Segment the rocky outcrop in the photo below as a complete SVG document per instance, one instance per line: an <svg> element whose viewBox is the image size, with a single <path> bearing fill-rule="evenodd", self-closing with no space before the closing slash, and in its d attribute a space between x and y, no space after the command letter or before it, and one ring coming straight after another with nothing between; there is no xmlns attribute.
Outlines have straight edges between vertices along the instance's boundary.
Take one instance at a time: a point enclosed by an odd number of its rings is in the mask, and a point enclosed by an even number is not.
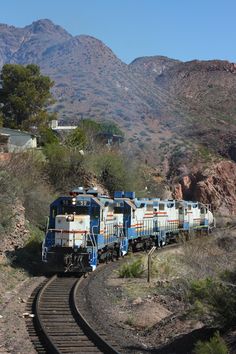
<svg viewBox="0 0 236 354"><path fill-rule="evenodd" d="M224 215L236 215L236 163L229 161L222 161L203 171L199 171L193 174L185 175L180 178L179 182L174 185L173 197L177 199L197 200L204 203L212 205L213 209Z"/></svg>
<svg viewBox="0 0 236 354"><path fill-rule="evenodd" d="M22 204L18 199L13 206L12 215L12 219L13 221L10 230L5 233L1 233L0 236L0 257L7 251L12 251L18 248L23 246L28 238L29 238L29 231L27 227L27 221L25 218L25 209Z"/></svg>

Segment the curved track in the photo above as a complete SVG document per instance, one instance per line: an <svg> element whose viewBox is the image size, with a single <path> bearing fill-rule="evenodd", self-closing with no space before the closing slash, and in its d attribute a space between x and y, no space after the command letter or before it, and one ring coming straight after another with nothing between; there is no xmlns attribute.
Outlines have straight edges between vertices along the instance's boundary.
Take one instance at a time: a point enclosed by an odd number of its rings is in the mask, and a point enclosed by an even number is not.
<svg viewBox="0 0 236 354"><path fill-rule="evenodd" d="M35 311L35 322L37 335L41 338L44 348L47 353L69 353L73 354L78 353L103 353L116 354L119 352L109 343L108 345L108 339L104 333L97 333L89 324L80 312L76 300L76 294L83 278L67 277L61 277L53 276L41 289L36 296Z"/></svg>
<svg viewBox="0 0 236 354"><path fill-rule="evenodd" d="M118 354L119 350L117 344L112 340L103 332L94 330L86 320L80 311L81 301L78 301L80 294L81 284L84 280L81 276L80 278L65 276L58 277L55 275L45 283L43 282L41 289L35 289L31 296L27 305L27 310L36 314L32 321L31 317L27 319L27 327L31 339L37 352L43 354L50 353L69 353L73 354L80 353L88 354L93 353L97 353ZM159 250L158 253L167 251L171 248L178 248L180 244L167 245L165 248Z"/></svg>

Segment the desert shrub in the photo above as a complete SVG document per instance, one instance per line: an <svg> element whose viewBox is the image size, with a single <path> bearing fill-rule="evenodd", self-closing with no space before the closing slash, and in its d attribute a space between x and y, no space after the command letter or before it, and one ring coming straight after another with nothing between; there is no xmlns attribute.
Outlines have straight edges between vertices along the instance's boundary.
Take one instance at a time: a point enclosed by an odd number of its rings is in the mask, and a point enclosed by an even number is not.
<svg viewBox="0 0 236 354"><path fill-rule="evenodd" d="M34 252L38 251L39 247L41 251L41 244L45 236L43 231L31 224L29 226L30 233L30 237L27 241L25 245L26 248L27 246L27 249Z"/></svg>
<svg viewBox="0 0 236 354"><path fill-rule="evenodd" d="M0 234L2 234L9 230L11 228L12 224L12 220L13 216L11 207L10 206L5 204L4 206L2 202L0 204Z"/></svg>
<svg viewBox="0 0 236 354"><path fill-rule="evenodd" d="M44 173L45 161L43 154L37 150L28 152L13 154L9 162L3 166L5 173L10 177L4 182L9 184L8 189L14 191L14 198L19 198L22 202L25 208L26 218L32 223L40 227L44 227L45 217L48 212L48 207L49 203L52 198L52 194L47 182L46 177ZM13 199L10 204L14 203Z"/></svg>
<svg viewBox="0 0 236 354"><path fill-rule="evenodd" d="M30 233L30 237L22 248L18 248L14 253L9 253L7 256L10 264L14 267L20 267L25 269L31 273L36 274L43 272L41 260L41 246L44 236L44 232L38 228L31 224L29 226Z"/></svg>
<svg viewBox="0 0 236 354"><path fill-rule="evenodd" d="M159 279L167 279L176 275L177 273L177 266L175 260L175 259L172 254L172 256L168 256L160 259L157 255L157 257L153 257L152 264L152 274L156 276Z"/></svg>
<svg viewBox="0 0 236 354"><path fill-rule="evenodd" d="M116 135L120 135L120 136L124 137L124 133L118 126L115 122L110 121L100 122L101 130L101 132L104 133L108 133Z"/></svg>
<svg viewBox="0 0 236 354"><path fill-rule="evenodd" d="M90 154L86 159L86 165L88 170L92 171L94 175L96 175L98 179L108 190L112 194L116 190L121 190L126 188L128 178L125 167L124 161L121 156L117 153L110 151L104 151L99 154Z"/></svg>
<svg viewBox="0 0 236 354"><path fill-rule="evenodd" d="M1 195L0 208L0 236L3 235L11 229L13 222L14 214L12 210L12 206L5 201L4 199L5 199L3 195Z"/></svg>
<svg viewBox="0 0 236 354"><path fill-rule="evenodd" d="M45 146L47 144L57 144L59 143L59 139L58 137L51 128L45 127L40 127L39 131L40 137L39 141L40 145Z"/></svg>
<svg viewBox="0 0 236 354"><path fill-rule="evenodd" d="M236 324L236 295L234 287L217 280L210 278L195 280L190 283L189 296L190 301L193 305L193 311L197 313L201 302L202 308L204 307L206 312L210 316L211 320L220 325L227 327Z"/></svg>
<svg viewBox="0 0 236 354"><path fill-rule="evenodd" d="M12 224L13 214L12 205L14 202L16 198L17 193L16 192L16 188L14 188L14 181L12 181L10 176L8 172L4 169L0 170L0 196L1 194L0 202L0 234L4 233L10 229Z"/></svg>
<svg viewBox="0 0 236 354"><path fill-rule="evenodd" d="M216 233L213 238L208 237L200 238L194 238L190 241L185 244L183 248L183 254L181 258L183 265L189 267L189 278L203 279L209 277L217 277L220 272L224 269L229 269L233 267L235 256L235 251L232 246L233 242L231 244L231 252L225 252L224 248L219 245L219 240L222 239L222 235L219 237Z"/></svg>
<svg viewBox="0 0 236 354"><path fill-rule="evenodd" d="M86 135L83 129L82 129L78 127L74 130L67 136L65 144L70 147L72 147L80 149L85 149L88 142L87 139Z"/></svg>
<svg viewBox="0 0 236 354"><path fill-rule="evenodd" d="M192 281L190 287L190 301L192 301L195 299L208 299L215 285L215 281L211 278L207 278L205 279L200 279Z"/></svg>
<svg viewBox="0 0 236 354"><path fill-rule="evenodd" d="M79 130L81 133L81 138L83 141L83 148L89 151L93 151L98 149L97 148L98 141L97 137L101 130L101 124L91 119L81 119L78 124L78 128L75 130Z"/></svg>
<svg viewBox="0 0 236 354"><path fill-rule="evenodd" d="M47 163L45 166L45 171L49 178L50 182L55 190L56 191L61 193L63 192L67 192L73 187L81 185L84 185L84 178L86 175L84 168L84 158L77 149L71 148L61 145L50 144L52 145L48 145L44 148L44 152L47 159Z"/></svg>
<svg viewBox="0 0 236 354"><path fill-rule="evenodd" d="M229 352L227 346L222 337L220 337L219 332L216 332L214 336L208 341L203 341L205 342L199 341L197 342L194 349L194 354L228 354Z"/></svg>
<svg viewBox="0 0 236 354"><path fill-rule="evenodd" d="M141 258L140 258L136 260L135 260L130 263L131 262L128 262L124 264L119 268L118 273L120 278L140 278L144 271L144 267L143 262Z"/></svg>

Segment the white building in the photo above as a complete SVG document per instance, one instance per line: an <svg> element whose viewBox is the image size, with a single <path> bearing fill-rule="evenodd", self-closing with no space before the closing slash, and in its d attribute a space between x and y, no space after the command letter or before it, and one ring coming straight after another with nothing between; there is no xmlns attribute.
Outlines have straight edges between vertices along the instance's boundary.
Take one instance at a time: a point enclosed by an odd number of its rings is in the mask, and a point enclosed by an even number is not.
<svg viewBox="0 0 236 354"><path fill-rule="evenodd" d="M36 136L30 133L18 130L7 128L0 128L0 143L2 140L2 144L0 144L0 152L18 152L23 151L28 149L37 148L37 140Z"/></svg>
<svg viewBox="0 0 236 354"><path fill-rule="evenodd" d="M77 126L67 126L63 125L63 126L58 125L58 120L53 120L50 122L50 126L52 130L57 131L68 131L73 130L77 128Z"/></svg>

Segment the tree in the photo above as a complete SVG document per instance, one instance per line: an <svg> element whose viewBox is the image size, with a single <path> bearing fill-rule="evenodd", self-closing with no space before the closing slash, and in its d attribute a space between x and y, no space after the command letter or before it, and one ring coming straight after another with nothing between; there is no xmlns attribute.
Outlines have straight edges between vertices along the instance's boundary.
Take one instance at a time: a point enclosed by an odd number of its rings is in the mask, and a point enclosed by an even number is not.
<svg viewBox="0 0 236 354"><path fill-rule="evenodd" d="M120 128L113 122L111 121L97 122L91 119L83 119L79 121L77 130L78 129L80 129L81 135L83 131L83 135L84 134L86 138L86 142L84 144L83 148L85 148L89 151L93 151L101 148L101 137L105 134L110 134L124 136L124 134ZM76 140L77 142L81 140L77 139Z"/></svg>
<svg viewBox="0 0 236 354"><path fill-rule="evenodd" d="M40 144L40 145L44 146L48 144L59 144L59 139L58 137L52 129L46 126L41 126L39 130L40 138L39 140Z"/></svg>
<svg viewBox="0 0 236 354"><path fill-rule="evenodd" d="M114 122L110 121L100 122L101 132L104 133L109 133L115 135L119 135L123 137L124 137L124 133Z"/></svg>
<svg viewBox="0 0 236 354"><path fill-rule="evenodd" d="M74 147L76 148L83 149L86 147L87 143L87 138L85 133L84 130L79 127L78 127L70 133L66 139L66 145L70 147Z"/></svg>
<svg viewBox="0 0 236 354"><path fill-rule="evenodd" d="M100 123L97 122L91 119L83 119L79 121L78 126L79 127L85 131L88 135L89 136L93 135L95 136L101 131L101 127Z"/></svg>
<svg viewBox="0 0 236 354"><path fill-rule="evenodd" d="M37 125L44 124L53 118L46 110L47 107L54 102L53 98L49 90L53 87L53 82L49 77L41 75L39 67L36 65L32 64L25 66L14 64L5 64L2 69L0 80L1 78L0 99L1 109L4 119L4 125L10 127L18 127L16 128L26 127L32 124Z"/></svg>
<svg viewBox="0 0 236 354"><path fill-rule="evenodd" d="M101 127L99 123L91 119L83 119L79 121L78 126L83 133L85 134L86 140L86 150L92 151L97 149L97 136L101 129Z"/></svg>

